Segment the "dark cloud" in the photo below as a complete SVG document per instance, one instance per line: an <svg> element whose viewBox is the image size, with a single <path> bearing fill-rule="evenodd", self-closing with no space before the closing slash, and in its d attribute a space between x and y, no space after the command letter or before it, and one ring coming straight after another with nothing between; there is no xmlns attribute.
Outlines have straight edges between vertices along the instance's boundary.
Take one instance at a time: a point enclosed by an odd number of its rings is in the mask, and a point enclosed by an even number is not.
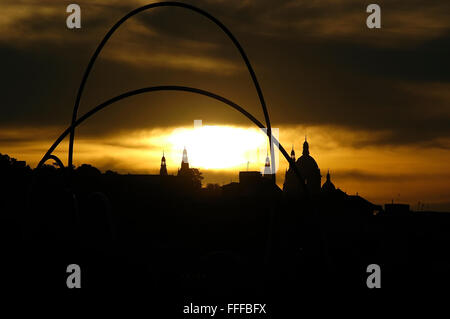
<svg viewBox="0 0 450 319"><path fill-rule="evenodd" d="M12 137L4 137L0 136L0 144L5 145L16 145L20 143L23 143L31 141L26 137L18 137L20 136Z"/></svg>
<svg viewBox="0 0 450 319"><path fill-rule="evenodd" d="M421 143L430 146L448 148L445 139L450 138L450 92L437 97L428 90L436 82L450 89L450 47L449 4L445 1L414 1L406 3L401 1L381 1L383 24L382 30L368 30L365 26L365 1L193 1L196 5L214 14L234 32L248 53L263 88L274 124L330 125L373 132L386 132L367 142L373 145ZM94 68L87 85L80 112L124 91L152 85L173 84L193 86L213 91L237 102L263 120L255 91L241 59L229 40L210 22L180 8L162 8L141 15L127 22L106 47ZM90 56L101 38L117 19L140 4L98 1L81 2L83 18L82 29L75 31L65 29L65 5L46 1L39 7L33 2L21 1L20 5L32 14L20 15L8 25L12 28L0 33L0 58L4 63L0 83L3 88L1 126L66 126L69 122L77 88ZM212 123L249 123L238 114L209 99L182 93L153 93L124 101L98 115L80 128L83 133L97 135L119 130L186 124L197 118ZM7 1L3 5L13 17L15 2Z"/></svg>
<svg viewBox="0 0 450 319"><path fill-rule="evenodd" d="M417 174L399 174L393 173L389 174L385 173L376 173L368 171L353 169L349 170L337 170L332 172L332 177L341 180L353 180L361 182L368 182L372 183L381 182L396 182L400 181L405 182L421 181L425 180L442 179L450 179L450 174L444 173L441 175L423 173Z"/></svg>
<svg viewBox="0 0 450 319"><path fill-rule="evenodd" d="M141 142L137 142L131 143L128 141L127 143L123 142L114 141L110 142L106 141L102 141L102 145L109 146L117 147L125 149L129 149L148 150L160 150L160 147L156 148L156 147L147 143Z"/></svg>

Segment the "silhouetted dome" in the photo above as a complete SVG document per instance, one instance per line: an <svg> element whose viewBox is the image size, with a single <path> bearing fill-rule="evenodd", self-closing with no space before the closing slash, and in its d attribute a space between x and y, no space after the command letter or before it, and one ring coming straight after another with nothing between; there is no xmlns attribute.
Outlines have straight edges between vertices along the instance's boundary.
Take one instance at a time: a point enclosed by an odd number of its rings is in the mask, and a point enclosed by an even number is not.
<svg viewBox="0 0 450 319"><path fill-rule="evenodd" d="M315 196L319 194L321 189L321 176L319 167L314 158L310 156L309 145L305 136L305 140L303 144L303 150L302 155L295 161L295 165L307 186L309 196ZM300 190L304 188L300 186L299 181L294 171L293 167L290 166L288 171L286 172L285 181L282 189L293 194L297 193ZM294 160L293 155L290 159Z"/></svg>
<svg viewBox="0 0 450 319"><path fill-rule="evenodd" d="M301 172L304 176L319 171L319 168L316 162L313 157L310 156L309 147L309 145L305 136L305 140L303 144L303 149L302 156L299 157L296 162L297 166ZM320 183L319 186L320 188Z"/></svg>
<svg viewBox="0 0 450 319"><path fill-rule="evenodd" d="M319 169L317 164L313 157L312 157L309 155L303 155L299 157L296 162L297 166L302 170L310 172L312 172Z"/></svg>
<svg viewBox="0 0 450 319"><path fill-rule="evenodd" d="M332 192L336 190L336 189L334 185L331 181L330 174L328 170L326 181L323 185L322 187L322 191L327 192Z"/></svg>

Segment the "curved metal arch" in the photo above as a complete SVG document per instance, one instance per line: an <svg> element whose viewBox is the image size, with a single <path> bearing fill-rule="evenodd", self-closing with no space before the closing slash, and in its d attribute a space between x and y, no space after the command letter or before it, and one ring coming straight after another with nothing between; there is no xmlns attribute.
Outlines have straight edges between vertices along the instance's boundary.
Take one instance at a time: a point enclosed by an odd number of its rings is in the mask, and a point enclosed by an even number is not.
<svg viewBox="0 0 450 319"><path fill-rule="evenodd" d="M271 163L274 163L274 157L271 125L264 97L255 73L245 52L238 41L227 27L216 18L207 12L194 6L188 4L177 2L159 2L146 5L133 10L127 14L117 22L114 25L108 32L98 46L91 58L83 76L77 95L72 116L70 136L69 145L68 164L70 170L72 167L74 138L76 125L73 125L76 123L78 110L81 98L87 79L94 64L103 47L115 31L127 20L133 16L143 11L158 7L178 7L187 9L199 13L213 22L228 36L240 53L248 69L257 92L264 115L269 139L271 158Z"/></svg>
<svg viewBox="0 0 450 319"><path fill-rule="evenodd" d="M59 167L59 168L63 169L65 168L63 163L56 155L52 154L51 154L48 159L51 159L55 161Z"/></svg>
<svg viewBox="0 0 450 319"><path fill-rule="evenodd" d="M77 120L60 135L43 157L37 166L37 168L41 167L48 158L52 156L51 154L60 143L73 129L98 112L103 109L114 103L127 98L133 96L149 92L164 91L178 91L189 92L209 97L219 101L229 106L238 111L245 116L261 129L269 136L269 133L261 122L239 105L221 96L208 91L190 87L180 86L156 86L152 87L148 87L126 92L110 99L100 104L86 113ZM307 189L304 180L294 162L281 144L277 140L275 137L271 136L272 140L277 144L280 151L293 168L295 173L299 179L304 188L305 194L307 194Z"/></svg>
<svg viewBox="0 0 450 319"><path fill-rule="evenodd" d="M57 164L59 167L59 168L63 169L65 168L63 163L56 155L52 154L51 154L47 157L42 159L41 162L43 159L42 165L40 162L38 166L39 167L41 167L46 161L50 160L54 160Z"/></svg>

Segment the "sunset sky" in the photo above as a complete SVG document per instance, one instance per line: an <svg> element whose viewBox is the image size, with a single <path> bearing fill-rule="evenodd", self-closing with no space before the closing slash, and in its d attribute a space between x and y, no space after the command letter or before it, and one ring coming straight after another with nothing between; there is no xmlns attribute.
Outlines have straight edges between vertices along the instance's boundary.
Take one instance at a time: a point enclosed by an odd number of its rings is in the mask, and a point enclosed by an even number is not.
<svg viewBox="0 0 450 319"><path fill-rule="evenodd" d="M444 0L376 1L382 9L382 29L366 28L366 7L370 2L351 0L266 1L260 0L195 1L188 1L219 18L235 35L249 56L265 96L273 127L278 128L281 142L289 153L293 144L299 157L306 133L311 151L324 177L329 168L335 185L350 194L356 193L378 204L394 201L408 203L416 210L419 201L427 205L427 209L450 210L450 1ZM85 68L98 43L113 24L131 10L152 1L114 1L100 0L76 1L82 7L82 29L72 31L66 27L66 6L74 1L32 0L1 0L0 5L0 47L2 92L0 126L0 152L24 160L33 168L53 142L69 124L78 86ZM104 170L110 169L125 173L157 173L163 149L168 161L168 173L175 173L181 162L182 149L186 146L191 166L201 168L206 182L227 183L238 180L238 171L247 169L260 170L266 156L267 142L263 134L239 113L211 99L187 93L162 92L145 94L121 101L91 118L76 131L74 164L90 163ZM95 65L82 98L79 116L105 100L130 90L157 85L184 85L211 91L238 103L264 123L257 95L243 61L229 39L213 24L198 14L179 8L158 8L140 14L125 23L109 41ZM287 162L280 155L277 182L282 185ZM66 139L55 152L66 165L68 144ZM203 128L194 129L194 120L202 120Z"/></svg>

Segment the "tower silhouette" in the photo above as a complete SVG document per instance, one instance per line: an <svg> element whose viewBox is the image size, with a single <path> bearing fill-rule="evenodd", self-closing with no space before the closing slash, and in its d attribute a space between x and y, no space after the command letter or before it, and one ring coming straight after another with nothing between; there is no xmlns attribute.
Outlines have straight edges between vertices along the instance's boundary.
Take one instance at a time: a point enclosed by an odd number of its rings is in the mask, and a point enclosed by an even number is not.
<svg viewBox="0 0 450 319"><path fill-rule="evenodd" d="M164 155L164 151L163 150L163 155L161 159L160 174L162 176L166 176L168 175L167 170L166 164L166 160Z"/></svg>
<svg viewBox="0 0 450 319"><path fill-rule="evenodd" d="M321 187L321 177L320 170L314 158L310 156L309 145L307 141L307 137L305 135L305 140L303 144L303 148L302 155L295 162L295 166L299 171L302 177L306 187L308 191L310 196L316 196L320 193ZM298 179L295 175L294 168L291 164L286 173L285 177L285 181L283 186L283 190L288 193L295 194L303 191L304 187L300 183ZM295 161L295 152L292 148L291 155L291 159Z"/></svg>
<svg viewBox="0 0 450 319"><path fill-rule="evenodd" d="M305 140L303 144L303 150L302 155L307 156L309 156L310 152L309 154L309 145L307 141L307 137L305 135Z"/></svg>
<svg viewBox="0 0 450 319"><path fill-rule="evenodd" d="M180 176L183 176L190 175L191 171L190 170L188 159L187 151L186 148L184 148L182 156L181 167L178 172L179 177Z"/></svg>
<svg viewBox="0 0 450 319"><path fill-rule="evenodd" d="M272 177L272 173L270 159L267 153L266 157L264 170L263 175L263 177L271 179Z"/></svg>

